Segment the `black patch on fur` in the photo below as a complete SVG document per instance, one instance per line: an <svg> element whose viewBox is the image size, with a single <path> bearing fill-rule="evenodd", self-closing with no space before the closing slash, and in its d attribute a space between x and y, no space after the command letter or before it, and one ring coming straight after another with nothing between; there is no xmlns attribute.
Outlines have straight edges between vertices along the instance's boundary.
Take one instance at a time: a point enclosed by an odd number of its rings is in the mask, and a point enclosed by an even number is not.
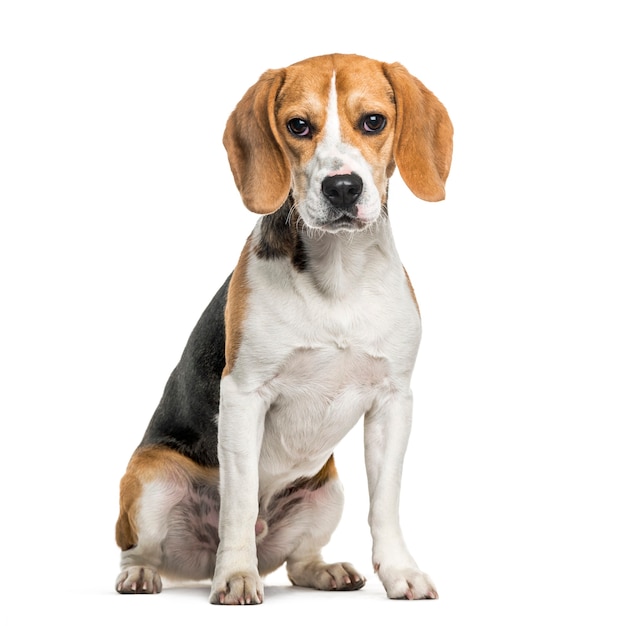
<svg viewBox="0 0 618 626"><path fill-rule="evenodd" d="M299 271L304 271L307 266L307 258L304 246L298 233L298 229L303 227L299 217L294 215L292 208L294 203L293 196L289 196L283 206L274 213L262 217L260 238L255 248L255 252L259 259L274 260L288 257L295 268Z"/></svg>
<svg viewBox="0 0 618 626"><path fill-rule="evenodd" d="M216 417L219 411L220 381L225 364L225 327L224 316L231 275L216 294L202 315L190 336L179 363L170 376L159 404L153 415L140 446L163 445L180 452L203 466L218 467Z"/></svg>

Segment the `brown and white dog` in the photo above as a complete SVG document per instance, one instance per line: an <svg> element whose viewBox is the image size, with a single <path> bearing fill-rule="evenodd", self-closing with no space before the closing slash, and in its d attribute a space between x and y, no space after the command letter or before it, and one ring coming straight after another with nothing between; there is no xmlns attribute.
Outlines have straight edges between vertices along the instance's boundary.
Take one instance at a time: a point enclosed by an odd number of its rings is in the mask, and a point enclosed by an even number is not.
<svg viewBox="0 0 618 626"><path fill-rule="evenodd" d="M246 207L262 216L249 237L236 268L202 314L122 481L116 536L123 555L116 590L121 593L155 593L161 591L161 576L185 579L212 579L210 601L223 604L254 604L263 602L263 576L285 564L293 584L327 590L359 589L366 581L349 563L325 564L321 554L342 514L343 496L333 457L334 448L363 415L374 567L390 598L437 598L436 589L409 554L400 529L398 509L402 466L411 424L412 404L410 380L422 332L414 293L396 250L386 209L388 180L397 166L410 191L425 201L442 200L452 152L452 126L443 104L399 63L389 64L354 55L335 54L308 59L283 69L267 71L246 93L228 120L223 138L234 178Z"/></svg>

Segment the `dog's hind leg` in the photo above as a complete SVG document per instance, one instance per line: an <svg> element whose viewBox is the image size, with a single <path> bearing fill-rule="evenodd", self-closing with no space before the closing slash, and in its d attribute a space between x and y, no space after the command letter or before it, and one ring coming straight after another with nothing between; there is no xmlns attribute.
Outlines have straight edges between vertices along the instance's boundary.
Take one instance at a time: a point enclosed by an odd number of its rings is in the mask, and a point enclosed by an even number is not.
<svg viewBox="0 0 618 626"><path fill-rule="evenodd" d="M295 549L288 555L287 562L288 577L294 585L325 590L356 590L364 586L366 579L349 562L327 563L323 560L321 550L327 544L340 519L343 508L343 489L332 464L331 477L318 488L305 493L296 513L292 513L294 527L303 529L301 534L297 537Z"/></svg>
<svg viewBox="0 0 618 626"><path fill-rule="evenodd" d="M177 578L204 579L212 575L217 541L216 530L218 519L217 471L200 467L182 455L162 447L138 448L132 458L121 482L120 497L120 513L116 527L116 540L121 549L121 571L116 581L116 589L119 593L134 594L147 594L158 593L162 590L161 573ZM204 529L214 527L215 531L206 536Z"/></svg>
<svg viewBox="0 0 618 626"><path fill-rule="evenodd" d="M166 533L165 522L170 506L164 507L163 491L157 481L142 480L131 464L121 482L120 513L116 527L116 540L121 549L121 571L116 580L116 590L120 593L146 594L159 593L162 588L161 578L158 571L162 561L162 544Z"/></svg>

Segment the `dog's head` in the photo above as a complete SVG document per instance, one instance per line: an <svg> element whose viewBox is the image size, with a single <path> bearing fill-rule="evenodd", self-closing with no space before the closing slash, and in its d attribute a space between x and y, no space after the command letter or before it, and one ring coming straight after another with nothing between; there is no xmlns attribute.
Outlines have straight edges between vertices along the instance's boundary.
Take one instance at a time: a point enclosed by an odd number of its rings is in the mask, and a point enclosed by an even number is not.
<svg viewBox="0 0 618 626"><path fill-rule="evenodd" d="M247 208L263 215L280 209L291 192L295 207L307 226L331 231L360 229L378 219L386 202L388 180L397 166L404 181L414 194L426 201L442 201L452 153L452 125L445 109L438 99L401 65L384 63L356 55L336 54L311 58L285 68L265 72L257 83L248 90L230 117L224 135L224 142L235 181Z"/></svg>

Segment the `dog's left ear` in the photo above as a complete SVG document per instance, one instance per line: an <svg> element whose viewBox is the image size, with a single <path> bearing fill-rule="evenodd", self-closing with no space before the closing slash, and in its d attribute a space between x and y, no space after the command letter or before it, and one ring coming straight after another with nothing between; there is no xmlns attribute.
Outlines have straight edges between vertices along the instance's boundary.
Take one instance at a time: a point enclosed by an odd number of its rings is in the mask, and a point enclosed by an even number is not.
<svg viewBox="0 0 618 626"><path fill-rule="evenodd" d="M253 212L264 214L272 213L281 207L289 194L291 182L291 169L287 158L281 149L280 144L275 135L274 110L276 97L284 78L284 70L269 70L262 75L257 83L248 90L228 119L223 138L233 176L245 206Z"/></svg>
<svg viewBox="0 0 618 626"><path fill-rule="evenodd" d="M444 187L451 165L453 128L445 107L420 81L413 76L399 63L388 64L384 63L384 72L394 91L396 111L394 154L396 164L405 183L416 196L427 201L441 201L446 196Z"/></svg>

